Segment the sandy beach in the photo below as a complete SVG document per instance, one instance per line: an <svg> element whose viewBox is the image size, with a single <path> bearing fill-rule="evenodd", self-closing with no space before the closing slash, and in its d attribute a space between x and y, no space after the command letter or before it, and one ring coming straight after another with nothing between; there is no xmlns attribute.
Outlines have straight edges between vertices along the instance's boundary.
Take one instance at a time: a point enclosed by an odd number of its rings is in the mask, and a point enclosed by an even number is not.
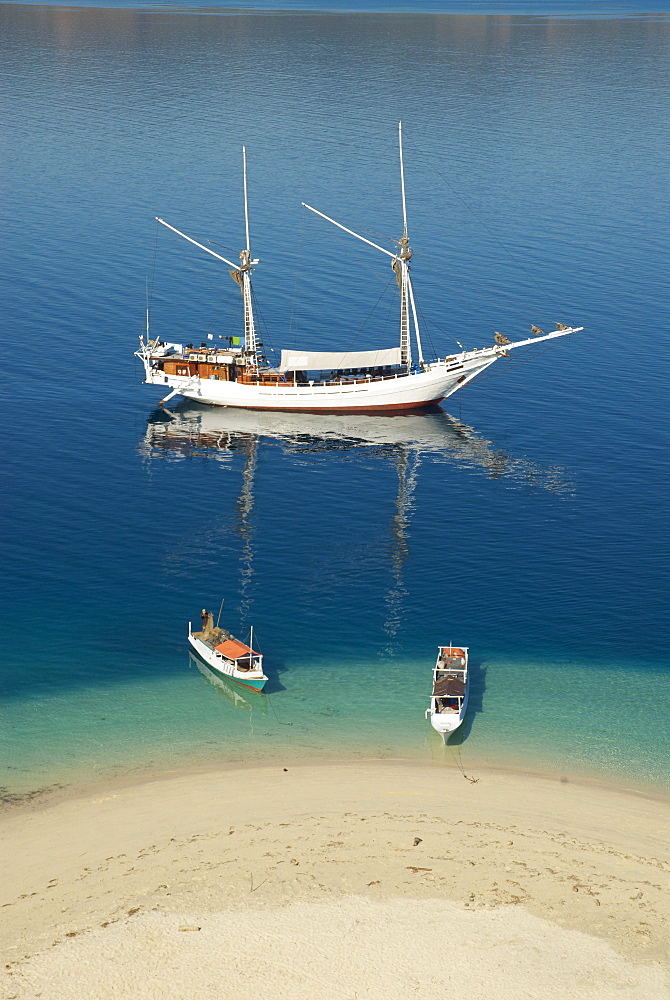
<svg viewBox="0 0 670 1000"><path fill-rule="evenodd" d="M669 998L670 803L634 792L510 772L478 770L470 781L458 769L394 762L273 765L166 777L11 809L1 817L3 998L15 998L250 998L260 997L431 998L455 988L473 998Z"/></svg>

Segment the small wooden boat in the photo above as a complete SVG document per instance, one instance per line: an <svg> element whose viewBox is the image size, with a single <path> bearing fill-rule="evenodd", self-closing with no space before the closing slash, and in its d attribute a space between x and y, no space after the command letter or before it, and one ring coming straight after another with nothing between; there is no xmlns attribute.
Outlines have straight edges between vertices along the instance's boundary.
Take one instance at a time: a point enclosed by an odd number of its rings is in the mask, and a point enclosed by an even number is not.
<svg viewBox="0 0 670 1000"><path fill-rule="evenodd" d="M464 719L467 707L469 688L468 659L468 648L448 646L438 648L438 655L433 674L433 683L430 706L426 711L425 716L430 719L432 727L441 734L445 743L448 736L460 726Z"/></svg>
<svg viewBox="0 0 670 1000"><path fill-rule="evenodd" d="M253 628L248 645L239 640L229 632L214 625L212 613L204 609L201 613L202 629L194 633L189 621L188 641L194 652L209 668L218 677L231 679L256 692L262 691L268 679L262 668L262 655L252 649Z"/></svg>

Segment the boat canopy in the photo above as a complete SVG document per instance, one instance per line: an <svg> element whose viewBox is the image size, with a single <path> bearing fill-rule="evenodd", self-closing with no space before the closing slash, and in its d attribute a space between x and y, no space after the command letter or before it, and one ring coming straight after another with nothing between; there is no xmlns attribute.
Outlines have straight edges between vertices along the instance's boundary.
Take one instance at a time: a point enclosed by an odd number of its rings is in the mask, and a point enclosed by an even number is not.
<svg viewBox="0 0 670 1000"><path fill-rule="evenodd" d="M248 646L234 639L228 639L214 648L228 659L235 660L249 657L251 655L259 655Z"/></svg>
<svg viewBox="0 0 670 1000"><path fill-rule="evenodd" d="M360 368L371 368L390 365L401 365L401 347L374 351L342 352L299 352L295 350L282 350L279 371L315 371Z"/></svg>
<svg viewBox="0 0 670 1000"><path fill-rule="evenodd" d="M448 676L439 679L434 683L433 694L434 697L464 697L465 685L462 679L452 676Z"/></svg>

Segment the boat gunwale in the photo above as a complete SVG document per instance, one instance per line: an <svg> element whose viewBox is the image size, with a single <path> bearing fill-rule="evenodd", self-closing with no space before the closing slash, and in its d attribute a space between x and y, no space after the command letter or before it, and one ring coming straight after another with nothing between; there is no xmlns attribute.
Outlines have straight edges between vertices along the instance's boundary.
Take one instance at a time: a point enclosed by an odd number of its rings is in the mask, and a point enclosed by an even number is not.
<svg viewBox="0 0 670 1000"><path fill-rule="evenodd" d="M263 694L263 688L269 679L262 669L260 674L250 671L244 672L243 676L237 676L238 670L234 667L235 673L229 674L219 669L215 664L210 662L200 651L194 643L190 642L193 653L210 669L224 678L241 684L247 688L259 694ZM264 683L261 687L251 684L247 684L244 678L249 680L256 679ZM233 661L225 661L232 664ZM188 640L192 639L192 634Z"/></svg>

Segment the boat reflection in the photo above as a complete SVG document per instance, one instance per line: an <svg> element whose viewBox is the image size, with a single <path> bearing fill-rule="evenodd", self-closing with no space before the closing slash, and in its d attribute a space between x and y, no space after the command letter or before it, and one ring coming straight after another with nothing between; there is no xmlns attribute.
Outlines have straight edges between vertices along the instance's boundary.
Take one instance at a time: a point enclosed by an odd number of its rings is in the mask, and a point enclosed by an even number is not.
<svg viewBox="0 0 670 1000"><path fill-rule="evenodd" d="M387 612L384 626L388 641L386 655L395 653L394 642L404 620L407 597L403 571L409 552L409 530L419 467L424 459L482 472L488 477L505 481L510 487L547 490L559 495L568 495L573 491L561 468L547 468L514 456L480 436L476 431L439 408L423 413L393 415L273 413L205 405L186 400L172 410L160 408L151 413L140 449L147 460L187 461L199 454L228 465L239 455L243 456L242 484L236 503L236 529L241 538L239 608L244 623L250 621L254 560L253 534L254 482L259 446L279 446L286 455L301 456L312 453L361 451L364 455L391 461L397 471L397 490L390 525L390 580L385 596Z"/></svg>
<svg viewBox="0 0 670 1000"><path fill-rule="evenodd" d="M255 693L247 695L241 687L233 681L229 681L213 673L203 661L189 653L190 666L196 667L210 684L214 687L233 708L247 712L260 711L264 716L268 714L267 697L261 693Z"/></svg>
<svg viewBox="0 0 670 1000"><path fill-rule="evenodd" d="M177 462L202 452L226 464L237 452L248 452L250 443L265 439L278 444L288 453L365 450L370 454L391 458L404 467L408 456L430 455L433 460L455 463L463 467L482 470L490 477L549 490L563 495L573 490L562 469L542 466L521 458L516 458L479 435L476 431L439 408L424 413L389 415L273 413L205 405L185 401L172 410L158 408L150 415L141 449L146 458L164 457Z"/></svg>

